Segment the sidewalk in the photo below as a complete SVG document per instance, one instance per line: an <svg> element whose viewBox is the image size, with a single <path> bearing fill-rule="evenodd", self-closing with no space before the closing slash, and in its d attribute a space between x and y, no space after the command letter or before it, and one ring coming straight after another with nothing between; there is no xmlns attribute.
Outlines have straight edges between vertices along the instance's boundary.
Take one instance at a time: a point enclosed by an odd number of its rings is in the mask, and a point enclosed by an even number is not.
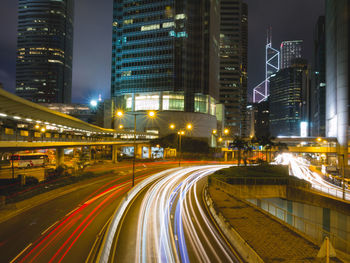
<svg viewBox="0 0 350 263"><path fill-rule="evenodd" d="M283 224L262 212L258 209L241 200L229 195L217 188L209 185L209 193L215 205L216 211L222 214L229 222L232 227L250 246L261 258L265 262L324 262L320 259L316 258L319 247L312 243ZM330 262L342 262L334 257Z"/></svg>

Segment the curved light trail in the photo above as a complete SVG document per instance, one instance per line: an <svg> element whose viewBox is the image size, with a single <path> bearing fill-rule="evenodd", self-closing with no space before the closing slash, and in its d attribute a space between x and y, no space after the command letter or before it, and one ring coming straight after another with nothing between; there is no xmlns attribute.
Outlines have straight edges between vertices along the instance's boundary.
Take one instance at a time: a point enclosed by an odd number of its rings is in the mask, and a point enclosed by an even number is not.
<svg viewBox="0 0 350 263"><path fill-rule="evenodd" d="M105 183L89 195L83 198L79 206L64 216L64 218L58 221L42 232L38 239L29 245L17 256L10 262L51 262L71 262L69 258L72 254L79 253L79 249L75 250L85 237L90 234L90 230L100 224L104 225L105 223L101 218L105 217L105 210L111 207L111 213L113 213L118 198L120 198L130 189L131 185L130 174L119 176ZM137 180L141 180L164 168L155 168L151 171L138 173ZM83 257L88 256L83 254Z"/></svg>
<svg viewBox="0 0 350 263"><path fill-rule="evenodd" d="M223 165L216 165L214 166L201 166L185 168L174 170L165 176L158 179L149 186L142 199L138 214L135 249L129 247L136 253L133 259L123 259L127 262L241 262L239 258L218 230L203 207L202 191L206 181L201 179L217 170L228 167ZM117 253L111 261L120 261L122 256ZM123 237L118 237L117 243L123 242Z"/></svg>
<svg viewBox="0 0 350 263"><path fill-rule="evenodd" d="M314 189L322 192L339 198L343 198L343 189L340 187L330 183L322 178L318 173L314 172L309 169L309 164L305 163L303 159L299 157L296 157L291 154L284 153L276 157L277 163L281 163L286 165L290 165L290 169L293 175L301 179L303 179L311 183L312 187ZM349 190L345 190L344 200L350 200L350 194Z"/></svg>

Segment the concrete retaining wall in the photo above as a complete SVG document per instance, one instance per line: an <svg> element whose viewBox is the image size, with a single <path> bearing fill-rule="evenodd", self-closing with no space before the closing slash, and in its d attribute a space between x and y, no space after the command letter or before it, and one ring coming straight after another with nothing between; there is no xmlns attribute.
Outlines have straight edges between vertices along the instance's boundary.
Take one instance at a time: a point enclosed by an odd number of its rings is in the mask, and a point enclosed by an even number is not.
<svg viewBox="0 0 350 263"><path fill-rule="evenodd" d="M223 233L244 260L249 263L262 263L264 262L259 256L246 242L239 234L229 223L222 215L215 210L213 202L206 188L204 193L205 197L205 200L211 214Z"/></svg>

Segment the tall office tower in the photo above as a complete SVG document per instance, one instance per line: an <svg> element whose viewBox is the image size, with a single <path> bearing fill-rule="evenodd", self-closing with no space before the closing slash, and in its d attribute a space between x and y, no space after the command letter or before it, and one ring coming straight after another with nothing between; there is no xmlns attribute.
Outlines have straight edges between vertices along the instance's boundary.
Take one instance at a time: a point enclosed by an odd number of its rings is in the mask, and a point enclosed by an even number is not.
<svg viewBox="0 0 350 263"><path fill-rule="evenodd" d="M326 21L325 25L326 35L326 133L327 137L336 137L340 146L338 154L341 165L344 157L344 165L348 166L348 143L349 121L349 74L350 68L349 59L350 37L349 33L350 27L350 0L326 0Z"/></svg>
<svg viewBox="0 0 350 263"><path fill-rule="evenodd" d="M17 47L16 74L16 94L31 101L39 103L70 103L71 99L72 73L73 24L74 0L62 0L58 1L42 0L19 0L18 32Z"/></svg>
<svg viewBox="0 0 350 263"><path fill-rule="evenodd" d="M312 79L311 102L311 126L312 135L316 137L319 136L325 137L325 113L326 109L325 104L326 83L325 76L326 78L325 71L326 64L325 57L325 17L321 15L318 19L315 29L314 38L314 69Z"/></svg>
<svg viewBox="0 0 350 263"><path fill-rule="evenodd" d="M225 104L225 125L231 129L231 135L247 136L247 102L247 71L248 25L248 6L240 0L233 0L231 1L221 1L220 14L221 19L220 28L220 103Z"/></svg>
<svg viewBox="0 0 350 263"><path fill-rule="evenodd" d="M309 79L308 66L306 61L302 59L295 59L290 67L281 70L270 78L270 94L269 98L270 110L270 132L272 136L297 136L306 137L308 136L309 106L308 99L309 101Z"/></svg>
<svg viewBox="0 0 350 263"><path fill-rule="evenodd" d="M270 136L270 131L269 122L270 124L269 117L270 113L269 106L269 100L266 100L259 103L254 103L253 106L255 110L255 124L254 122L255 128L254 127L255 133L255 137L266 137Z"/></svg>
<svg viewBox="0 0 350 263"><path fill-rule="evenodd" d="M164 111L177 111L178 115L172 114L167 120L171 122L171 118L182 116L180 112L201 113L215 117L215 104L218 97L218 60L219 26L218 1L212 0L160 0L144 1L114 0L112 47L112 65L111 96L116 100L116 106L127 111L155 110ZM153 127L158 130L162 127Z"/></svg>
<svg viewBox="0 0 350 263"><path fill-rule="evenodd" d="M303 41L301 40L294 40L292 41L284 41L281 43L280 50L281 57L280 64L281 62L280 69L289 68L292 64L292 60L297 58L301 58L302 57L303 45Z"/></svg>
<svg viewBox="0 0 350 263"><path fill-rule="evenodd" d="M272 27L270 27L267 31L267 40L265 48L265 79L260 83L256 86L254 87L253 92L253 102L255 103L259 103L267 100L269 95L269 82L271 75L279 71L280 67L280 52L272 47Z"/></svg>
<svg viewBox="0 0 350 263"><path fill-rule="evenodd" d="M112 56L112 74L111 89L112 97L116 98L117 104L128 110L174 110L190 112L200 112L207 113L210 108L207 103L214 103L217 96L217 89L216 85L210 85L210 81L215 80L215 67L209 63L210 59L215 59L215 52L212 52L214 39L210 34L211 30L211 20L216 18L209 15L216 1L203 0L199 1L171 0L138 1L114 0L114 10Z"/></svg>

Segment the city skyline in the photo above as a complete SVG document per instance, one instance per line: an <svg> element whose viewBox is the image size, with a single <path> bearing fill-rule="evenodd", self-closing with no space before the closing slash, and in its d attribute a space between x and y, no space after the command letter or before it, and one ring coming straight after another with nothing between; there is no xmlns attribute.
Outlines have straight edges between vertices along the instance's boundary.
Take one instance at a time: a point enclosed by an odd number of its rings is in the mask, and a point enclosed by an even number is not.
<svg viewBox="0 0 350 263"><path fill-rule="evenodd" d="M97 97L100 93L104 99L110 97L110 88L112 23L113 2L110 0L97 3L91 0L75 0L76 8L74 27L74 37L72 102L87 103L93 97ZM271 25L273 32L273 46L277 49L283 40L303 39L305 47L305 56L308 61L313 61L313 29L319 15L324 14L324 1L306 1L299 0L282 4L277 0L261 1L245 0L249 7L248 11L251 18L249 22L248 59L248 98L251 98L251 90L264 77L264 57L267 26ZM15 86L15 71L17 28L17 1L9 0L4 0L0 18L0 80L3 84L5 89L14 92ZM298 19L290 23L294 11L298 13ZM96 36L91 39L91 35Z"/></svg>

